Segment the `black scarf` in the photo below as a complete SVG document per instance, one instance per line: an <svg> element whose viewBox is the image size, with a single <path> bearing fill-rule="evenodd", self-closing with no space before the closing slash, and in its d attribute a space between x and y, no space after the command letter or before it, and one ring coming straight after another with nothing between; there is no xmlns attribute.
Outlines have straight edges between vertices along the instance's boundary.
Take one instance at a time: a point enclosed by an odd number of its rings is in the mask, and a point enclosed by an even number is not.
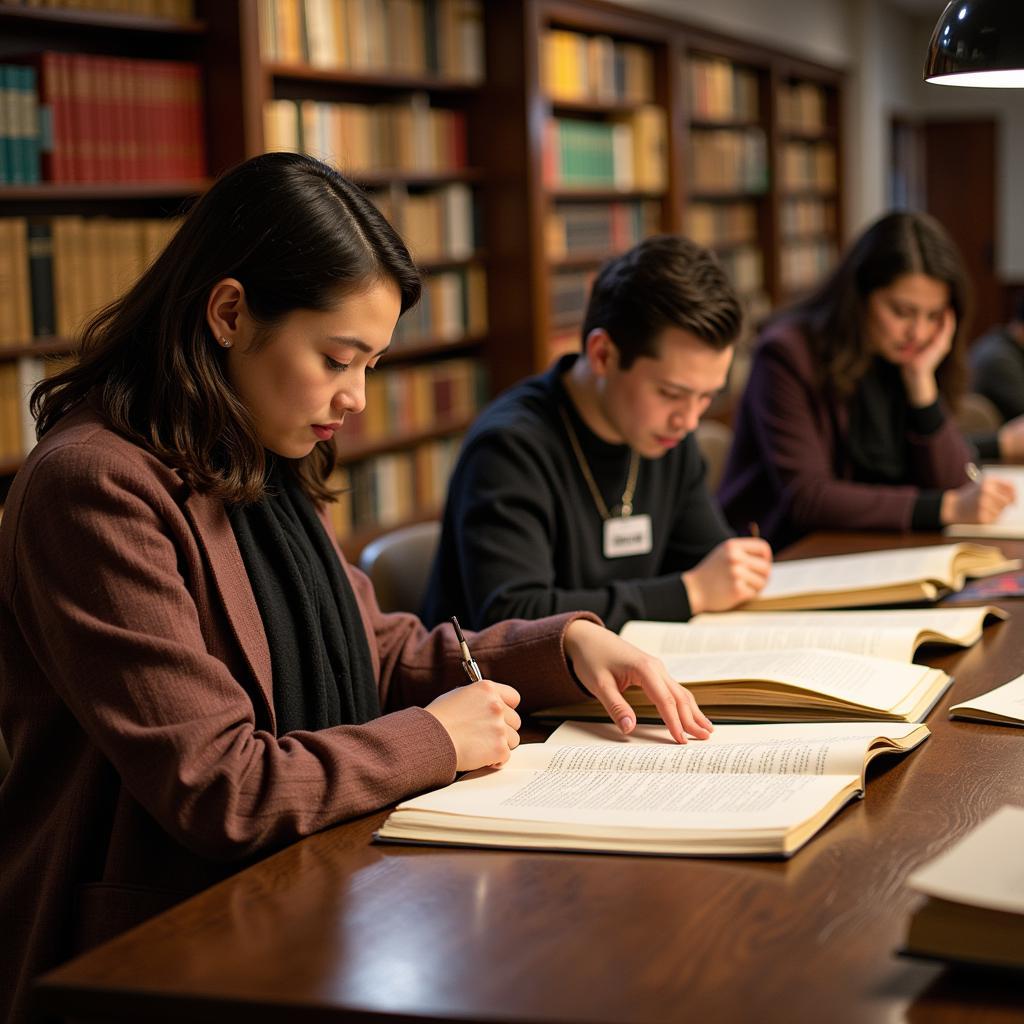
<svg viewBox="0 0 1024 1024"><path fill-rule="evenodd" d="M848 446L855 481L864 483L901 484L907 481L909 472L906 436L908 403L900 369L877 356L860 383L850 403Z"/></svg>
<svg viewBox="0 0 1024 1024"><path fill-rule="evenodd" d="M278 735L297 730L318 730L341 724L360 724L380 716L378 692L367 641L355 596L316 511L292 474L280 461L268 453L267 493L261 501L232 510L230 518L267 635L273 671L273 692Z"/></svg>

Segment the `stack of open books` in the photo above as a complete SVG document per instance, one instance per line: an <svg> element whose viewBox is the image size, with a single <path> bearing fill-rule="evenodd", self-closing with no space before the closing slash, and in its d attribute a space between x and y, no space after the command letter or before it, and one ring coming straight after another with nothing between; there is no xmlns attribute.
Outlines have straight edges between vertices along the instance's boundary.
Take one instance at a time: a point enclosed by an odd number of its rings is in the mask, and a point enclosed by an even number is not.
<svg viewBox="0 0 1024 1024"><path fill-rule="evenodd" d="M994 547L952 544L782 562L775 565L767 588L744 611L695 617L690 623L629 622L621 629L622 637L663 660L674 679L690 688L704 712L716 722L742 722L870 720L920 722L953 681L945 672L912 663L917 649L927 643L968 647L980 638L985 622L1006 617L997 607L961 608L862 609L862 605L932 600L949 591L962 588L967 577L990 574L1018 567ZM545 709L541 718L605 718L604 709L594 701ZM626 691L640 718L656 721L659 714L640 691ZM854 611L804 611L845 605L860 608Z"/></svg>
<svg viewBox="0 0 1024 1024"><path fill-rule="evenodd" d="M674 678L691 689L705 713L718 723L710 739L676 746L663 726L643 725L624 739L596 701L546 710L548 718L594 718L605 722L564 722L545 743L520 745L501 770L480 770L447 787L400 804L380 829L379 838L389 841L685 855L791 855L850 800L863 794L865 765L877 755L909 752L930 735L920 723L952 681L946 673L912 661L922 644L969 646L981 638L986 623L1007 617L996 607L833 611L770 611L926 601L962 587L966 578L1015 568L996 549L958 544L778 563L767 590L743 612L698 616L689 623L630 622L621 631L626 639L663 660ZM626 692L641 719L659 720L657 712L638 689Z"/></svg>

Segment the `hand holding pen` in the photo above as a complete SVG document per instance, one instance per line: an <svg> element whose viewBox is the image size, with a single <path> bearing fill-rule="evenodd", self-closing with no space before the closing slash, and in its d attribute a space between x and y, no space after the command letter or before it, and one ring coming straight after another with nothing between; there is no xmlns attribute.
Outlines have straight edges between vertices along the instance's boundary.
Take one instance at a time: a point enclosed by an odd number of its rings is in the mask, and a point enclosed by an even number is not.
<svg viewBox="0 0 1024 1024"><path fill-rule="evenodd" d="M998 519L1006 507L1016 499L1016 490L1009 481L982 471L974 462L968 462L963 469L969 481L960 487L943 492L939 509L940 523L944 526L956 523L969 524L990 524Z"/></svg>
<svg viewBox="0 0 1024 1024"><path fill-rule="evenodd" d="M427 705L426 710L435 717L446 730L455 749L457 771L462 772L486 766L499 766L507 761L512 751L519 743L520 716L515 710L521 700L517 690L508 685L485 679L471 653L457 621L453 618L452 623L460 647L462 668L469 680L469 685L459 686L443 694Z"/></svg>

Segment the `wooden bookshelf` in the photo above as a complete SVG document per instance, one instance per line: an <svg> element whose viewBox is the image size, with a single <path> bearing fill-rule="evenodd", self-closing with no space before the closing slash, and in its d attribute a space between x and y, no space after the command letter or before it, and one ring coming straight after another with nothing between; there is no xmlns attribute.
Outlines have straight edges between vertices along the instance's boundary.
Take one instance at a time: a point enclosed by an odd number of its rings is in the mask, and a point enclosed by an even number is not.
<svg viewBox="0 0 1024 1024"><path fill-rule="evenodd" d="M488 362L497 388L545 368L556 353L580 348L579 328L589 279L605 259L655 230L688 234L716 251L744 299L749 323L792 296L792 274L784 280L783 265L816 246L833 259L841 236L840 127L841 72L664 16L595 0L527 0L489 10L486 87L492 115L485 127L488 245L494 277L520 282L518 288L492 298L494 352ZM567 182L551 172L552 119L579 123L585 149L590 124L596 134L647 105L663 113L666 127L660 187L630 187L620 182ZM835 180L794 183L783 178L783 146L828 146L835 155ZM645 55L647 88L626 98L608 86L607 67L614 67L620 46ZM808 109L812 86L825 97L822 116L813 121L781 117L779 110L795 87ZM646 206L633 233L614 235L606 225L630 204ZM825 203L817 222L799 203Z"/></svg>
<svg viewBox="0 0 1024 1024"><path fill-rule="evenodd" d="M715 251L733 281L744 306L748 335L739 341L742 354L752 324L771 307L773 217L771 155L770 70L755 54L738 53L731 47L717 48L712 41L688 40L679 66L684 98L683 141L689 155L684 212L684 233Z"/></svg>
<svg viewBox="0 0 1024 1024"><path fill-rule="evenodd" d="M836 263L841 243L841 134L839 124L841 99L839 81L822 75L810 76L801 68L779 68L775 109L776 133L776 175L778 183L778 262L775 289L778 299L785 301L810 289Z"/></svg>
<svg viewBox="0 0 1024 1024"><path fill-rule="evenodd" d="M653 231L686 232L715 249L742 291L751 319L788 299L835 258L842 236L842 73L662 15L595 0L534 0L481 4L467 35L481 40L481 53L469 56L408 25L397 36L387 0L349 6L385 14L376 27L347 26L362 41L341 59L324 48L324 32L279 22L276 5L255 0L197 1L195 19L181 22L81 9L0 8L1 54L34 48L192 60L201 65L205 96L206 174L193 180L155 183L45 183L0 188L0 216L171 216L219 172L282 141L268 110L296 111L292 129L301 141L304 116L341 120L360 108L402 110L406 125L435 111L465 126L459 159L418 164L361 151L357 145L316 151L359 182L413 245L435 307L450 311L433 319L416 310L401 327L383 366L397 370L468 358L477 362L489 382L478 401L546 367L558 352L578 350L582 310L592 278L605 260ZM357 476L377 460L457 438L445 426L395 432L393 440L341 453ZM431 243L430 203L445 194L449 223L472 221L472 234L449 253ZM454 279L472 275L486 315L457 325ZM603 149L604 170L596 175L560 167L565 124L570 156L591 145ZM0 363L70 348L61 338L40 346L27 340L0 353ZM708 66L719 76L717 94L696 93ZM345 536L368 536L380 525L352 520ZM402 522L436 515L440 501L405 513ZM330 5L283 4L296 13ZM633 159L615 168L615 158L631 150ZM458 5L442 8L449 20Z"/></svg>
<svg viewBox="0 0 1024 1024"><path fill-rule="evenodd" d="M336 509L335 527L352 557L358 554L358 537L435 515L442 504L450 464L460 436L488 395L485 368L489 347L489 256L480 227L485 177L480 125L487 115L483 100L485 5L449 0L425 0L418 4L297 5L286 0L238 0L234 21L211 13L215 34L236 40L243 89L238 117L246 156L273 149L304 151L326 160L361 185L406 240L424 275L424 300L402 319L381 369L368 384L367 410L353 427L335 439L353 497ZM459 374L468 366L476 367L475 383L451 411L432 407L429 396L415 423L401 422L395 397L385 398L380 382L434 376L437 402L450 383L445 373ZM394 19L400 10L413 22L425 18L435 27L434 35ZM449 456L432 460L422 454L443 446ZM325 16L328 22L313 24L305 19Z"/></svg>
<svg viewBox="0 0 1024 1024"><path fill-rule="evenodd" d="M34 69L27 91L32 96L31 138L42 106L62 103L63 130L54 125L55 155L40 160L37 141L21 153L26 161L17 180L8 165L0 190L0 230L7 243L7 256L0 274L7 295L0 353L0 502L34 437L25 399L32 383L74 356L76 324L126 286L165 237L169 218L179 213L189 198L204 191L216 170L202 151L212 125L202 97L208 97L205 76L207 22L201 16L179 19L86 7L16 7L0 3L0 64ZM144 73L188 74L193 93L179 92L179 102L191 102L193 155L171 154L188 173L162 177L163 169L147 159L138 140L125 136L129 123L127 109ZM71 121L72 104L93 105L89 114L92 136ZM52 93L58 67L63 69L68 93ZM89 99L78 93L78 74L91 76ZM40 299L40 258L44 259L47 299ZM122 106L102 108L116 89ZM40 302L52 309L39 319ZM69 224L81 245L72 245Z"/></svg>

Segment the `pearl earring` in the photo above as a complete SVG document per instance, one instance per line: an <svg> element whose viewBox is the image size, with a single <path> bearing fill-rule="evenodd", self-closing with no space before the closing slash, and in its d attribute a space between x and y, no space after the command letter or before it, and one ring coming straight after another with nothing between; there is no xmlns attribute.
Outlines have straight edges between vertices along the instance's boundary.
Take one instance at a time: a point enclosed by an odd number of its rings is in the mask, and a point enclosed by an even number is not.
<svg viewBox="0 0 1024 1024"><path fill-rule="evenodd" d="M230 348L233 343L229 340L222 336L220 339L221 346L225 348Z"/></svg>

